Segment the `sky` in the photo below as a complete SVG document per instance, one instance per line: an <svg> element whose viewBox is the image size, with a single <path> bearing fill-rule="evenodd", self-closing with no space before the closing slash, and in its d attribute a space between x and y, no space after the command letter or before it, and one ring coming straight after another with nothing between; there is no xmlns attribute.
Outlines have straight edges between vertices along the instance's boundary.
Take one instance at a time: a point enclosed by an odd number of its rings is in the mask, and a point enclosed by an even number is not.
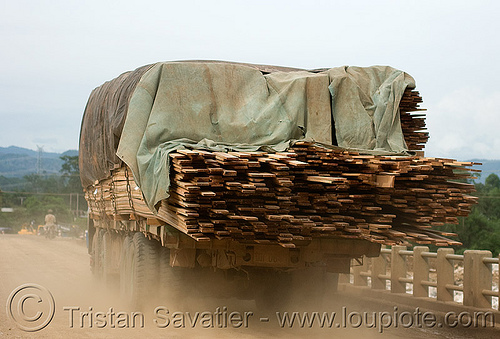
<svg viewBox="0 0 500 339"><path fill-rule="evenodd" d="M168 1L39 0L35 1L0 0L0 147L17 146L35 149L40 146L49 152L62 152L69 149L77 149L82 115L89 95L94 88L126 71L154 62L178 60L221 60L286 66L310 69L322 67L388 65L404 71L414 77L427 109L427 125L431 137L425 149L426 156L460 159L500 159L500 39L496 36L500 30L500 2L476 0L404 1L395 0L359 1L276 0Z"/></svg>

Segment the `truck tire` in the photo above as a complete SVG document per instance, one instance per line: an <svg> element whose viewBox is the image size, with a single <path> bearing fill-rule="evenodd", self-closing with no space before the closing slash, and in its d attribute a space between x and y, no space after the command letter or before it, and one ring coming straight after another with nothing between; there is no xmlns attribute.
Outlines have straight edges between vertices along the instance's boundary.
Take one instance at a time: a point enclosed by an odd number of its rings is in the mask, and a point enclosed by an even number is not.
<svg viewBox="0 0 500 339"><path fill-rule="evenodd" d="M106 286L108 282L108 276L111 264L111 256L110 254L111 240L110 238L111 236L109 232L105 231L102 236L102 246L101 244L102 254L101 256L102 260L102 270L101 279Z"/></svg>
<svg viewBox="0 0 500 339"><path fill-rule="evenodd" d="M102 264L103 260L102 255L102 241L104 230L100 228L96 228L93 239L92 253L91 258L91 269L95 277L99 279L102 277L103 272L103 268Z"/></svg>
<svg viewBox="0 0 500 339"><path fill-rule="evenodd" d="M133 245L132 235L126 235L122 242L122 246L120 258L120 294L122 298L126 300L130 299L131 295L130 291L130 287L132 283L131 276L131 258L130 256L131 252L131 248Z"/></svg>
<svg viewBox="0 0 500 339"><path fill-rule="evenodd" d="M145 237L143 233L138 232L133 235L132 247L130 245L130 261L131 267L130 277L131 281L130 288L131 301L133 306L139 308L144 307L146 302L158 284L158 253L156 244Z"/></svg>
<svg viewBox="0 0 500 339"><path fill-rule="evenodd" d="M116 280L118 262L119 258L119 239L117 234L105 231L102 237L102 279L103 283L107 286L111 286Z"/></svg>
<svg viewBox="0 0 500 339"><path fill-rule="evenodd" d="M91 239L90 240L91 244L90 259L90 268L93 275L97 274L96 273L96 250L97 238L98 230L96 229L93 234Z"/></svg>

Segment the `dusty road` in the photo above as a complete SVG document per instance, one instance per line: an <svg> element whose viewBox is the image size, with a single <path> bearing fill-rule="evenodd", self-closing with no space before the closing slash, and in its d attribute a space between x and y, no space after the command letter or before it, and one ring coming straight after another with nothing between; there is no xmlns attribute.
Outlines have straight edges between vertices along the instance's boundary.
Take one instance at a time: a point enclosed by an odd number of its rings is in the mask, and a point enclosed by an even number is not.
<svg viewBox="0 0 500 339"><path fill-rule="evenodd" d="M301 325L298 317L291 327L290 322L280 325L280 320L286 319L284 312L288 311L290 317L295 310L302 315L305 310L297 309L280 310L279 317L276 311L258 310L252 301L224 300L185 300L178 302L154 300L151 306L142 310L132 310L119 296L115 288L104 286L93 277L89 269L89 261L84 242L79 240L58 238L51 240L36 236L0 235L0 337L15 338L134 338L140 336L151 338L155 337L182 338L258 338L267 337L290 338L321 338L328 337L351 338L498 338L499 331L467 328L468 329L420 328L416 325L409 328L395 327L393 323L381 332L381 323L388 324L387 317L377 318L379 323L363 319L363 312L370 314L394 313L394 308L371 306L358 299L341 295L326 309L311 309L309 315L316 311L330 315L335 311L338 316L328 327L328 319L320 326L318 317L310 328L307 324ZM33 288L39 284L53 295L54 316L46 327L36 332L26 332L18 326L33 326L36 322L25 320L29 318L34 319L40 314L39 321L51 313L51 300L44 292ZM340 318L344 308L350 314L357 313L347 321ZM12 292L22 285L28 285L10 298ZM22 298L24 292L28 297ZM157 307L161 308L155 313Z"/></svg>

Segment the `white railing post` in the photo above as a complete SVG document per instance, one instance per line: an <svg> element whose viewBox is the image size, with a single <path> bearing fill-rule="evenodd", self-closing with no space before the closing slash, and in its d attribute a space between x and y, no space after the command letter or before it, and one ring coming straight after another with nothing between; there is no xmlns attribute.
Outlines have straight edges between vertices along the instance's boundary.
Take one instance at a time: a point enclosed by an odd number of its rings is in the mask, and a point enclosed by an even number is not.
<svg viewBox="0 0 500 339"><path fill-rule="evenodd" d="M391 256L391 293L406 293L406 282L400 282L398 278L406 278L407 269L406 268L406 261L404 257L400 255L399 251L406 250L406 246L397 245L392 247Z"/></svg>
<svg viewBox="0 0 500 339"><path fill-rule="evenodd" d="M362 265L354 266L352 267L353 277L353 284L356 286L366 286L368 285L367 280L367 278L360 273L362 272L366 272L368 267L368 258L364 256L363 257L363 263Z"/></svg>
<svg viewBox="0 0 500 339"><path fill-rule="evenodd" d="M437 278L437 300L442 301L454 301L454 291L447 288L447 285L454 285L454 266L452 262L445 257L449 254L454 254L454 250L451 248L439 248L437 252L437 260L436 264Z"/></svg>
<svg viewBox="0 0 500 339"><path fill-rule="evenodd" d="M497 292L498 304L500 304L500 253L498 256L498 266L499 274L497 276L497 281L496 281L498 288L497 287ZM499 311L500 310L500 306L498 306Z"/></svg>
<svg viewBox="0 0 500 339"><path fill-rule="evenodd" d="M413 283L413 297L429 297L429 285L437 289L437 301L446 302L454 302L455 291L463 291L463 306L492 309L492 297L500 297L500 291L493 290L493 286L500 282L497 278L493 281L492 265L500 265L500 256L493 258L490 251L482 250L466 250L463 255L455 255L452 248L439 248L437 253L430 253L428 246L417 246L411 251L407 251L405 246L394 246L389 250L384 248L379 257L373 258L363 257L363 264L351 267L353 284L357 286L368 287L368 276L371 282L371 288L377 290L385 290L388 279L391 283L391 293L406 293L406 283ZM455 274L454 265L456 261L463 262L463 285L455 285ZM430 281L430 258L436 258L436 267L437 281ZM413 278L407 277L408 271L408 264L406 256L413 255ZM349 284L349 275L343 275L342 279ZM388 271L389 259L383 256L390 254L391 265Z"/></svg>
<svg viewBox="0 0 500 339"><path fill-rule="evenodd" d="M383 254L381 253L378 257L374 258L372 258L371 277L371 288L374 289L381 289L385 290L386 288L386 279L382 279L378 277L381 275L386 275L387 263L387 262Z"/></svg>
<svg viewBox="0 0 500 339"><path fill-rule="evenodd" d="M491 251L475 250L468 250L464 252L464 268L463 291L464 306L472 306L484 308L491 308L491 296L486 296L481 292L484 290L492 290L492 273L489 267L483 262L483 258L491 258Z"/></svg>
<svg viewBox="0 0 500 339"><path fill-rule="evenodd" d="M429 248L426 246L416 246L413 250L413 297L428 297L428 286L423 284L422 285L422 281L429 281L429 266L428 259L422 256L422 252L428 252Z"/></svg>

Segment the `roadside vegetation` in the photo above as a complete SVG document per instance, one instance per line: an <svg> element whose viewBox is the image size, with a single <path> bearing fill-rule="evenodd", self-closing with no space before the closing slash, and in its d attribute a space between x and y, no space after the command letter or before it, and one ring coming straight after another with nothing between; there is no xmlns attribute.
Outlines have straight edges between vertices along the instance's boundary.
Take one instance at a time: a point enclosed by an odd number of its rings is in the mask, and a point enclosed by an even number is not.
<svg viewBox="0 0 500 339"><path fill-rule="evenodd" d="M82 217L86 211L87 207L80 182L78 164L78 156L64 155L60 157L63 163L59 174L43 175L33 174L25 175L21 181L23 188L12 191L2 191L0 185L0 207L7 208L7 211L0 213L0 227L6 227L12 229L13 232L17 232L24 226L31 224L36 227L44 224L44 218L50 208L57 217L58 224L70 226L75 226L82 232L86 226L86 220ZM13 178L18 181L21 179Z"/></svg>
<svg viewBox="0 0 500 339"><path fill-rule="evenodd" d="M459 225L447 225L445 229L457 233L458 240L464 244L455 250L460 253L467 249L488 250L492 252L493 256L497 256L500 252L500 178L495 174L491 174L486 178L484 183L475 183L476 192L472 194L479 197L478 204L474 205L469 216L465 218L460 218Z"/></svg>

